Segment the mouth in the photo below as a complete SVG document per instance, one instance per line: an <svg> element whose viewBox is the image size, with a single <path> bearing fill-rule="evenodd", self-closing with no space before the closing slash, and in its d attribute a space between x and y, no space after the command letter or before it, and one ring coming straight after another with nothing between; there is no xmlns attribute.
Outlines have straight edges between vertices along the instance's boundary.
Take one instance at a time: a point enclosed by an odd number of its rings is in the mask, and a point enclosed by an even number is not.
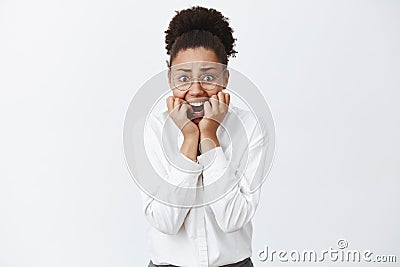
<svg viewBox="0 0 400 267"><path fill-rule="evenodd" d="M204 115L204 102L208 100L205 99L200 99L196 100L191 100L186 102L192 107L193 111L193 112L188 111L189 118L192 120L198 118L202 118Z"/></svg>

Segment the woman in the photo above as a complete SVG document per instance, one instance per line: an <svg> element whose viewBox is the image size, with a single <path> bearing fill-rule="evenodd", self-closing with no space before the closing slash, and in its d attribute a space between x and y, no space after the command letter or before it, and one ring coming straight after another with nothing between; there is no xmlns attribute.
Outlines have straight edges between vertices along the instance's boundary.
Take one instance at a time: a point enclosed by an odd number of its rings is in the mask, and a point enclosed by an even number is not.
<svg viewBox="0 0 400 267"><path fill-rule="evenodd" d="M260 189L250 193L249 185L256 174L257 164L261 159L263 137L257 130L257 122L247 111L231 106L229 94L223 92L229 82L228 57L235 54L233 32L226 18L218 11L201 7L195 7L177 12L170 23L166 35L166 49L170 56L168 78L173 95L167 98L167 112L153 116L148 120L145 137L146 150L158 174L176 187L171 193L182 205L171 206L143 193L143 211L150 225L148 232L151 261L148 266L253 266L251 259L252 219L259 201ZM185 165L186 170L175 168L165 156L165 150L181 155L181 163ZM177 137L164 125L167 120L172 120L174 125L182 133L179 146L169 144ZM211 200L207 190L215 185L225 193L218 200L208 203L205 199ZM178 191L178 188L197 188L194 194L188 191ZM163 136L167 136L171 142L163 142ZM251 138L246 142L244 134Z"/></svg>

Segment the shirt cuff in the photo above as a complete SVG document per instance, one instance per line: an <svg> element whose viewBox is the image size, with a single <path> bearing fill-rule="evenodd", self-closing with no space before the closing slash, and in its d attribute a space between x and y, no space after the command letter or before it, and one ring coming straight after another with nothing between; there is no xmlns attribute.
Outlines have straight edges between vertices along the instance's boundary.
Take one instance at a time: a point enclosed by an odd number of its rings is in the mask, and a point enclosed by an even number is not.
<svg viewBox="0 0 400 267"><path fill-rule="evenodd" d="M218 146L197 157L198 161L203 168L203 185L205 186L213 183L223 176L229 163L221 147Z"/></svg>

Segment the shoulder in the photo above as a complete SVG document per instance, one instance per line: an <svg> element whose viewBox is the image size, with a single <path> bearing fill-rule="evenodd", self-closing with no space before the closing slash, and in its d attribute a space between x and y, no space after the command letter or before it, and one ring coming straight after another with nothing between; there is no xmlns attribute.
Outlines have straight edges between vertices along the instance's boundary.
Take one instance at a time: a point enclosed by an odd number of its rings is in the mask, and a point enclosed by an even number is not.
<svg viewBox="0 0 400 267"><path fill-rule="evenodd" d="M257 115L251 110L241 108L239 107L233 106L229 108L229 112L227 116L227 120L225 125L232 130L236 131L243 130L245 131L249 140L253 139L253 140L262 138L266 138L267 134L267 127Z"/></svg>
<svg viewBox="0 0 400 267"><path fill-rule="evenodd" d="M255 127L257 123L257 119L255 115L254 115L252 111L235 106L230 106L228 111L227 118L228 123L234 122L237 123L241 123L246 129L250 129Z"/></svg>
<svg viewBox="0 0 400 267"><path fill-rule="evenodd" d="M251 115L251 111L236 106L230 105L229 108L229 113L233 113L237 115L239 117L244 119L248 119L248 115L249 116Z"/></svg>
<svg viewBox="0 0 400 267"><path fill-rule="evenodd" d="M161 131L165 123L168 118L168 111L164 111L159 113L151 112L147 117L145 125L145 129L148 130L152 130L156 132L157 132Z"/></svg>

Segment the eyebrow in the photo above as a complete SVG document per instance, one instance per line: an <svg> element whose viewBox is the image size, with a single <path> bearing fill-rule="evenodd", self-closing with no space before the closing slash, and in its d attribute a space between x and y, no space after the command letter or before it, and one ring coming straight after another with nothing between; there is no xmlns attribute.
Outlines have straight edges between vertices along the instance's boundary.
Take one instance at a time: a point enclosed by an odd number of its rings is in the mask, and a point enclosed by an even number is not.
<svg viewBox="0 0 400 267"><path fill-rule="evenodd" d="M176 70L177 71L182 71L187 72L191 72L191 69L185 69L181 68Z"/></svg>
<svg viewBox="0 0 400 267"><path fill-rule="evenodd" d="M217 69L214 67L204 67L199 69L204 72L212 69Z"/></svg>

